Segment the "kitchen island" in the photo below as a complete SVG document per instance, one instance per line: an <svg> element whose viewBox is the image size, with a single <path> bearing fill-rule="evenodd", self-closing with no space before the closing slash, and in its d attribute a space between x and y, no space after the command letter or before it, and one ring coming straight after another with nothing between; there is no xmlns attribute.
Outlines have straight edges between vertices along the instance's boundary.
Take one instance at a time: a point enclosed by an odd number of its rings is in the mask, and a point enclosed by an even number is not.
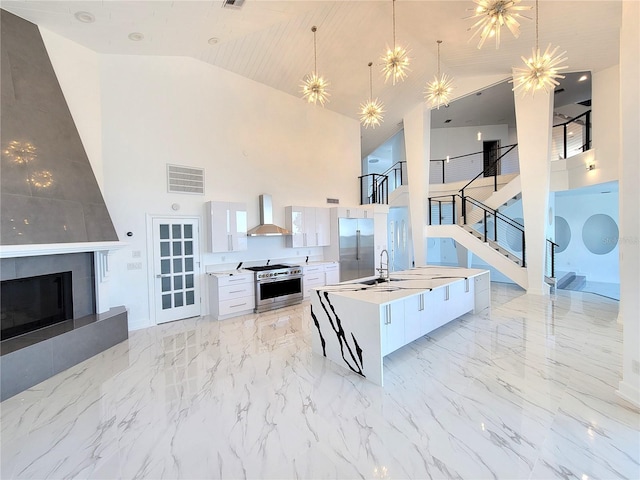
<svg viewBox="0 0 640 480"><path fill-rule="evenodd" d="M478 312L490 306L490 272L485 270L450 267L425 266L392 273L386 281L371 277L318 288L311 294L312 346L313 352L321 355L379 385L383 386L383 357L409 343L470 311Z"/></svg>

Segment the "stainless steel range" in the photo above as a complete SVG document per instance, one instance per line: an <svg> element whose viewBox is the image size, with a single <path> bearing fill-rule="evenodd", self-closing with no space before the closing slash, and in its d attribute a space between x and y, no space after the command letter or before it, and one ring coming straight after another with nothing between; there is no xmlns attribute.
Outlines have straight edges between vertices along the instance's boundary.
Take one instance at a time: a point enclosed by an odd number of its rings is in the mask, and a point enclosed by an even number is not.
<svg viewBox="0 0 640 480"><path fill-rule="evenodd" d="M293 265L276 264L253 267L246 267L246 269L254 271L255 280L256 304L254 312L258 313L282 307L296 304L301 302L303 298L302 287L302 267Z"/></svg>

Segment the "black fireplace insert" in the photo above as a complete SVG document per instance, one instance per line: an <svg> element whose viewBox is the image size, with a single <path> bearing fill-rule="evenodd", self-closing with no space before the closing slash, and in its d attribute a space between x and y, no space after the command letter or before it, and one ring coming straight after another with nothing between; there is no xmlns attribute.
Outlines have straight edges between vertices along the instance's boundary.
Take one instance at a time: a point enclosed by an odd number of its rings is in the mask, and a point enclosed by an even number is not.
<svg viewBox="0 0 640 480"><path fill-rule="evenodd" d="M5 340L55 324L73 318L72 271L2 281L0 294L1 316L0 320L1 332L1 340Z"/></svg>

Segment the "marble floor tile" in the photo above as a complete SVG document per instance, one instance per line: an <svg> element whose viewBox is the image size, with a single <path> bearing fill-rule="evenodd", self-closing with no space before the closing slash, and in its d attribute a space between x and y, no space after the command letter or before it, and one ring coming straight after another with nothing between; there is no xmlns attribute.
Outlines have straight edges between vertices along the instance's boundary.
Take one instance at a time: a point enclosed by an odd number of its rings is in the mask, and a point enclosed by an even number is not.
<svg viewBox="0 0 640 480"><path fill-rule="evenodd" d="M194 318L132 332L128 340L0 404L0 477L7 478L167 478L186 479L401 478L536 479L559 478L640 478L640 412L616 396L622 361L622 333L617 321L617 301L584 292L560 291L550 297L528 295L511 284L492 284L492 307L475 315L469 313L384 358L385 384L384 389L312 353L310 308L308 303L261 314L252 314L220 322L208 317Z"/></svg>

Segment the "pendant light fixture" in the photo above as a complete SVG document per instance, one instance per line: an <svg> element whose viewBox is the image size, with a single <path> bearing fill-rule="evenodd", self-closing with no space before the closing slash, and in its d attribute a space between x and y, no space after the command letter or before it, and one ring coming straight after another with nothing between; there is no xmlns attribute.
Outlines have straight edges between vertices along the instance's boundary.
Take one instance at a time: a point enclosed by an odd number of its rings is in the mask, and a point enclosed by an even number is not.
<svg viewBox="0 0 640 480"><path fill-rule="evenodd" d="M404 80L410 70L408 68L410 61L407 50L401 46L396 44L395 2L395 0L392 0L393 32L393 48L387 48L386 52L381 58L383 67L382 71L385 76L385 83L390 77L392 81L393 86L398 82Z"/></svg>
<svg viewBox="0 0 640 480"><path fill-rule="evenodd" d="M450 93L453 89L453 80L445 74L441 74L440 63L440 46L443 40L437 40L437 74L432 82L427 83L425 94L425 98L428 103L430 103L432 108L436 107L438 110L441 105L448 105Z"/></svg>
<svg viewBox="0 0 640 480"><path fill-rule="evenodd" d="M566 51L556 55L558 48L556 46L552 51L550 43L545 51L541 56L538 41L538 0L536 0L535 7L535 46L532 51L532 56L528 59L521 57L525 64L525 68L514 68L514 86L513 91L524 96L530 91L534 96L536 90L544 89L547 92L554 89L559 83L556 78L566 78L558 72L569 67L567 65L559 66L568 59L562 56L566 55Z"/></svg>
<svg viewBox="0 0 640 480"><path fill-rule="evenodd" d="M361 104L360 115L360 121L367 129L370 125L374 130L383 120L384 104L378 100L378 98L373 99L372 88L372 67L373 63L369 62L368 64L370 76L370 93L368 101L365 103Z"/></svg>
<svg viewBox="0 0 640 480"><path fill-rule="evenodd" d="M327 90L329 83L322 77L317 74L317 58L316 35L317 27L313 26L311 30L314 36L314 68L313 72L305 76L303 83L301 86L302 90L301 92L308 103L312 103L315 104L319 102L323 107L326 101L327 102L330 95Z"/></svg>
<svg viewBox="0 0 640 480"><path fill-rule="evenodd" d="M480 49L487 38L495 37L497 50L499 48L501 27L505 25L517 39L520 34L520 25L516 18L529 18L518 13L519 11L530 10L531 6L524 6L518 5L522 0L473 0L478 5L472 9L475 13L470 17L480 19L467 30L475 30L469 41L479 34L480 39L477 48Z"/></svg>

